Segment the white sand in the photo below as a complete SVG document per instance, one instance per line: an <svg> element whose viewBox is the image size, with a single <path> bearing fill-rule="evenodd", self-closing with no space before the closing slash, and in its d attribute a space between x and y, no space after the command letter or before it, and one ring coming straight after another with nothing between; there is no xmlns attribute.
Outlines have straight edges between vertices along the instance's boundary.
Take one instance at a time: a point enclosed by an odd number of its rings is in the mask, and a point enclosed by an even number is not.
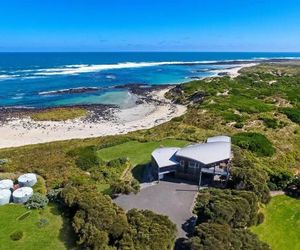
<svg viewBox="0 0 300 250"><path fill-rule="evenodd" d="M102 136L109 135L124 134L131 131L150 128L170 120L174 117L183 115L186 110L186 106L172 104L170 101L164 98L164 94L170 89L159 90L152 93L153 99L161 101L163 102L161 104L149 103L140 104L132 108L118 110L114 110L110 121L105 120L96 122L89 122L78 119L62 122L54 122L50 121L36 122L28 118L19 119L14 119L5 124L0 127L0 148L13 147L25 145L72 139L97 137Z"/></svg>
<svg viewBox="0 0 300 250"><path fill-rule="evenodd" d="M137 130L150 128L168 121L175 117L183 115L186 111L186 106L172 104L169 100L165 99L164 95L170 88L153 92L153 99L163 102L159 104L155 103L156 102L140 104L132 108L117 110L112 110L109 121L104 119L97 122L90 122L80 119L61 122L53 122L49 121L41 122L35 122L28 117L22 119L18 118L14 119L3 125L0 125L0 148L14 147L33 144L72 139L99 137L99 136L123 134ZM215 71L217 76L218 73L226 73L233 78L239 75L238 71L245 67L251 67L257 65L256 63L248 63L234 66L233 68Z"/></svg>
<svg viewBox="0 0 300 250"><path fill-rule="evenodd" d="M222 69L213 71L217 74L216 75L217 77L219 73L227 73L231 78L235 78L235 77L239 76L240 73L238 72L243 68L252 67L257 65L259 63L246 63L238 65L231 67L233 68L227 69Z"/></svg>

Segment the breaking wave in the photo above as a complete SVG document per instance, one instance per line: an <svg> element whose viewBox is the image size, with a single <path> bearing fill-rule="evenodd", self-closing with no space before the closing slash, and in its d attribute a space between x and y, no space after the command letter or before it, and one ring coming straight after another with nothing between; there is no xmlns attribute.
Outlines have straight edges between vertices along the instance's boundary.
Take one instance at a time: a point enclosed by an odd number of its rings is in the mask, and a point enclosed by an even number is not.
<svg viewBox="0 0 300 250"><path fill-rule="evenodd" d="M72 88L56 90L46 91L40 92L37 94L42 95L48 95L65 94L72 94L81 93L97 91L101 88L95 87L78 87L76 88Z"/></svg>

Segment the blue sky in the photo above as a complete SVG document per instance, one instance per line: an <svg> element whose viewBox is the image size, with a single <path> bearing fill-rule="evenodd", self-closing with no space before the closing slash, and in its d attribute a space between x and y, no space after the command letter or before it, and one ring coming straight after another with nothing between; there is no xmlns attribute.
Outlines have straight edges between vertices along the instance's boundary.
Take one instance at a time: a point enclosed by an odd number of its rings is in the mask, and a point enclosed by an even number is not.
<svg viewBox="0 0 300 250"><path fill-rule="evenodd" d="M50 0L2 0L0 8L0 51L292 51L300 51L300 0L172 0Z"/></svg>

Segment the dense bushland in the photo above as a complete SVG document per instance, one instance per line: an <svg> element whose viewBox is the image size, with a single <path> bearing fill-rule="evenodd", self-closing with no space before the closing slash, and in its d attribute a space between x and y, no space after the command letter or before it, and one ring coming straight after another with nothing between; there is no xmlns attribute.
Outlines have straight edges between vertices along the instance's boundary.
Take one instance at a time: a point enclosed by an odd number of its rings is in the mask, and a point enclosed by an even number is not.
<svg viewBox="0 0 300 250"><path fill-rule="evenodd" d="M261 250L268 250L270 249L268 245L260 241L257 236L246 229L238 228L232 228L225 224L208 223L204 223L199 225L195 229L194 236L185 242L185 249L190 250L210 250L229 249L236 250L234 249Z"/></svg>
<svg viewBox="0 0 300 250"><path fill-rule="evenodd" d="M166 216L158 215L150 211L146 211L130 210L126 215L123 210L113 203L110 197L96 191L95 187L88 185L75 185L68 184L61 192L61 196L65 204L69 209L71 214L73 227L78 239L78 245L86 248L97 249L162 249L172 249L175 241L176 233L176 227Z"/></svg>
<svg viewBox="0 0 300 250"><path fill-rule="evenodd" d="M257 223L258 204L258 200L256 196L253 192L233 190L208 189L199 192L194 208L194 212L198 217L198 223L209 222L223 224L227 224L235 228L243 228L248 227Z"/></svg>

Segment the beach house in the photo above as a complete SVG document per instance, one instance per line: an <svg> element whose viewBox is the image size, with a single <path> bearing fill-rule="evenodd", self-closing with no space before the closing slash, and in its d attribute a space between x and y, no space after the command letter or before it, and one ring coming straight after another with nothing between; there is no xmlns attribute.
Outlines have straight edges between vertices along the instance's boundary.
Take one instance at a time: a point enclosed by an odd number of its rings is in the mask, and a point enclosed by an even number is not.
<svg viewBox="0 0 300 250"><path fill-rule="evenodd" d="M183 148L169 147L156 149L152 153L152 169L154 174L158 180L171 175L175 177L194 181L198 181L200 186L203 175L204 176L213 179L216 177L223 177L227 179L229 175L229 167L232 156L231 147L231 138L227 136L217 136L208 138L205 143L199 143L187 146Z"/></svg>

